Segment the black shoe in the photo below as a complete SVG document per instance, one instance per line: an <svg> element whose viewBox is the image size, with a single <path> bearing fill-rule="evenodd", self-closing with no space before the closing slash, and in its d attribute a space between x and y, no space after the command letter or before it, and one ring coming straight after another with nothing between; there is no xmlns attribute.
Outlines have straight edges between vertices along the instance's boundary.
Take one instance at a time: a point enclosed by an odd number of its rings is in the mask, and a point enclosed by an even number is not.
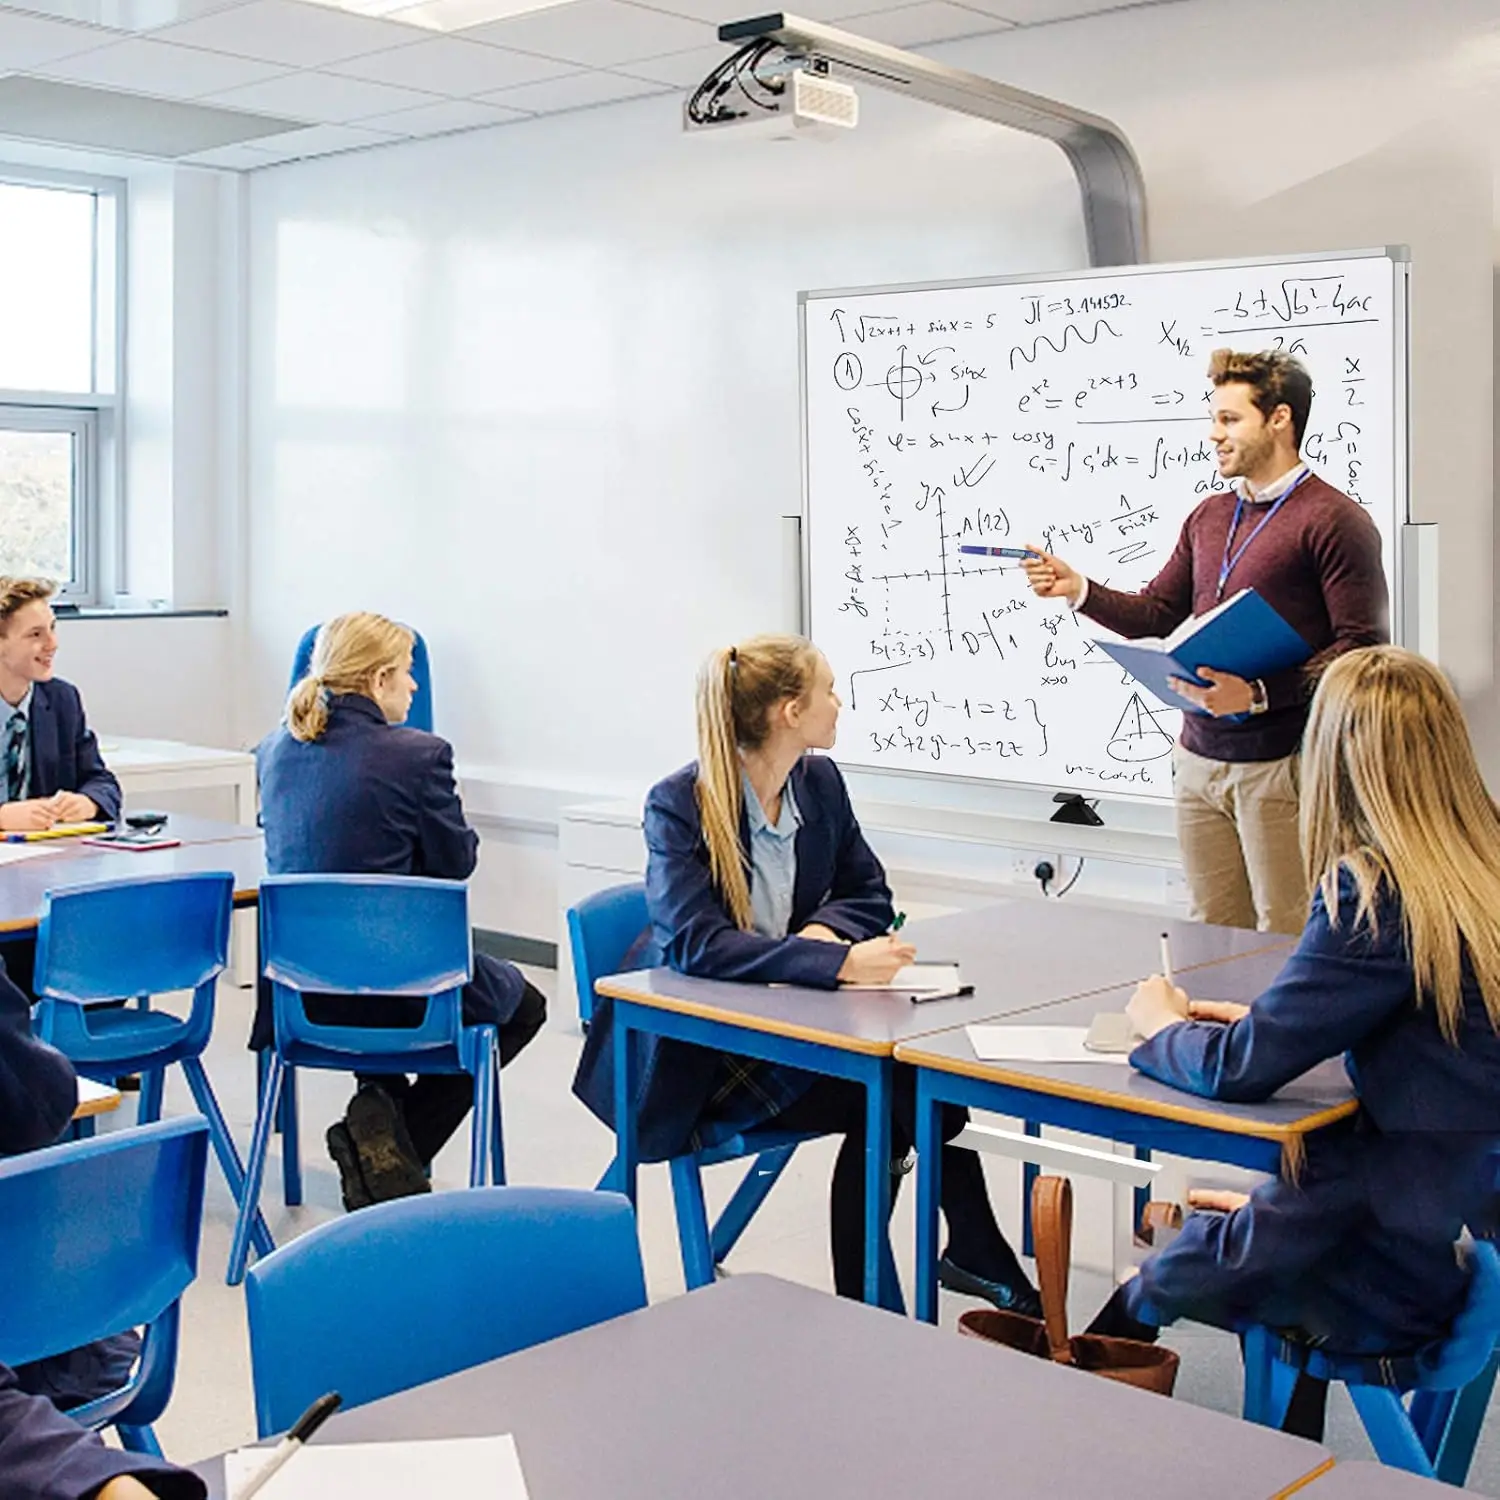
<svg viewBox="0 0 1500 1500"><path fill-rule="evenodd" d="M141 1088L141 1077L137 1074L118 1076L113 1082L114 1088L120 1092L139 1092Z"/></svg>
<svg viewBox="0 0 1500 1500"><path fill-rule="evenodd" d="M986 1300L1002 1311L1011 1311L1030 1317L1039 1318L1043 1315L1040 1299L1035 1289L1023 1278L1019 1284L986 1279L964 1269L945 1255L938 1263L938 1282L944 1288Z"/></svg>
<svg viewBox="0 0 1500 1500"><path fill-rule="evenodd" d="M364 1180L357 1150L347 1127L342 1120L327 1128L325 1139L329 1154L339 1170L342 1201L347 1213L371 1205L374 1201Z"/></svg>
<svg viewBox="0 0 1500 1500"><path fill-rule="evenodd" d="M347 1109L344 1124L355 1148L364 1184L373 1203L432 1191L425 1168L417 1156L400 1110L383 1088L367 1084L360 1087Z"/></svg>

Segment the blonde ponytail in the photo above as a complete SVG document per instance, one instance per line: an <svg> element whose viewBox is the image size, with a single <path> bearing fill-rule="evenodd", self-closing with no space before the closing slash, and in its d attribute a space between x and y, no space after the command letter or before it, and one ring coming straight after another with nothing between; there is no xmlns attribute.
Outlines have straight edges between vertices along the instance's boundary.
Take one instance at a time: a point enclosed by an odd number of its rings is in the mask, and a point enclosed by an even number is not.
<svg viewBox="0 0 1500 1500"><path fill-rule="evenodd" d="M747 858L739 839L743 804L741 751L759 748L769 732L769 713L780 701L803 698L811 686L818 654L810 642L798 636L757 636L739 645L714 651L699 670L696 695L698 762L696 793L712 878L738 928L747 932L754 927Z"/></svg>
<svg viewBox="0 0 1500 1500"><path fill-rule="evenodd" d="M300 742L317 741L327 731L329 695L357 694L370 695L376 676L387 667L402 666L409 668L414 641L411 630L374 613L355 612L330 620L318 630L307 674L291 689L284 717L289 733Z"/></svg>

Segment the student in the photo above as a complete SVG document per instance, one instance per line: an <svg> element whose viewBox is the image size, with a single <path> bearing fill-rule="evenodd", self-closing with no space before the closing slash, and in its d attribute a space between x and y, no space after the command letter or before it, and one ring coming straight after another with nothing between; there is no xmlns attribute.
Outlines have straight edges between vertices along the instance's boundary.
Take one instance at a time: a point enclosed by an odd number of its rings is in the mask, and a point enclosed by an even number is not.
<svg viewBox="0 0 1500 1500"><path fill-rule="evenodd" d="M54 614L49 602L55 586L42 580L0 576L0 755L0 833L44 830L61 823L119 819L122 798L118 782L105 766L92 731L88 728L78 689L53 675L57 643ZM35 942L23 941L5 945L4 955L11 980L31 994Z"/></svg>
<svg viewBox="0 0 1500 1500"><path fill-rule="evenodd" d="M465 881L477 865L478 837L466 823L454 780L451 745L437 736L403 726L416 686L411 674L412 632L373 613L352 613L327 622L318 633L308 674L292 689L284 723L256 749L268 872L274 874L327 872L424 876ZM472 1107L472 1079L466 1074L362 1077L344 1118L326 1132L329 1152L338 1167L346 1209L430 1189L430 1163ZM546 999L510 964L476 953L472 980L463 993L463 1015L470 1024L497 1024L502 1068L530 1042L545 1022ZM321 1024L407 1026L419 1023L424 1002L398 998L317 997L308 1002L309 1015ZM268 1047L273 1039L270 987L263 979L251 1041L252 1048Z"/></svg>
<svg viewBox="0 0 1500 1500"><path fill-rule="evenodd" d="M642 967L664 963L684 973L761 984L784 982L832 990L839 982L886 983L915 955L911 945L889 934L894 915L882 865L863 838L837 764L806 752L832 748L840 705L831 669L817 648L799 637L763 636L713 653L700 672L697 697L698 760L656 784L645 801L649 946L636 960ZM865 1090L859 1084L666 1040L652 1039L637 1103L641 1158L658 1161L753 1128L843 1134L832 1183L831 1226L835 1288L842 1297L863 1296ZM972 1151L945 1146L942 1203L951 1236L941 1269L944 1284L1008 1307L1037 1311L1036 1295L995 1221L978 1159ZM596 1115L613 1125L612 1004L599 999L573 1088ZM897 1163L907 1156L913 1137L914 1097L906 1069L897 1073L893 1150ZM944 1113L944 1139L961 1131L967 1112L949 1108Z"/></svg>
<svg viewBox="0 0 1500 1500"><path fill-rule="evenodd" d="M107 1448L99 1437L58 1412L49 1401L22 1392L11 1370L0 1364L0 1493L8 1500L199 1500L208 1493L202 1479L159 1458Z"/></svg>
<svg viewBox="0 0 1500 1500"><path fill-rule="evenodd" d="M1183 1316L1235 1329L1259 1322L1344 1354L1399 1357L1445 1337L1467 1294L1468 1274L1454 1245L1463 1229L1487 1233L1494 1209L1492 1156L1500 1138L1500 818L1480 777L1456 695L1437 669L1421 658L1391 646L1349 652L1328 669L1314 698L1304 752L1301 827L1308 883L1317 889L1300 943L1272 986L1249 1006L1195 1001L1157 976L1138 987L1128 1010L1144 1041L1130 1057L1137 1070L1203 1097L1262 1101L1315 1064L1343 1055L1360 1101L1356 1117L1310 1135L1299 1171L1243 1195L1205 1194L1182 1234L1120 1289L1095 1329L1141 1334ZM1321 1423L1321 1383L1303 1381L1291 1415L1297 1430L1314 1437Z"/></svg>
<svg viewBox="0 0 1500 1500"><path fill-rule="evenodd" d="M1248 355L1221 348L1211 357L1212 428L1220 476L1235 487L1209 494L1188 517L1166 566L1139 594L1109 589L1044 551L1025 564L1031 587L1040 597L1060 598L1101 626L1127 637L1162 636L1244 588L1254 588L1304 639L1314 655L1305 665L1257 682L1205 668L1208 688L1176 680L1175 689L1208 713L1185 715L1173 762L1177 831L1194 915L1204 922L1290 933L1301 931L1310 894L1303 883L1297 831L1298 749L1318 674L1341 652L1387 640L1387 592L1377 528L1364 509L1311 472L1298 454L1312 399L1312 380L1298 360L1278 351Z"/></svg>

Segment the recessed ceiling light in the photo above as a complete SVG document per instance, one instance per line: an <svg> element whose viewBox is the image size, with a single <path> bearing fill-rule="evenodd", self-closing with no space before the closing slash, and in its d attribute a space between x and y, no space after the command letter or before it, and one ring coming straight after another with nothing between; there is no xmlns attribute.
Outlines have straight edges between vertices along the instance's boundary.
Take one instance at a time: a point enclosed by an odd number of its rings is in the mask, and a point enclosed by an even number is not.
<svg viewBox="0 0 1500 1500"><path fill-rule="evenodd" d="M306 0L311 3L415 26L434 31L452 33L495 21L555 8L572 0Z"/></svg>

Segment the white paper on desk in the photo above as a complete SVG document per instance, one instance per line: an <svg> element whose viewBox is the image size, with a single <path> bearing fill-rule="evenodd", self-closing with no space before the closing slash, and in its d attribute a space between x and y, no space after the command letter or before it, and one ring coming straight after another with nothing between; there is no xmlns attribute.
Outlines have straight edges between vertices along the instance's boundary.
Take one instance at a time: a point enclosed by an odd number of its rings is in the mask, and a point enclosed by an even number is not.
<svg viewBox="0 0 1500 1500"><path fill-rule="evenodd" d="M965 1028L970 1043L978 1058L985 1061L1007 1061L1049 1063L1125 1064L1128 1060L1120 1054L1106 1054L1091 1050L1084 1045L1088 1027L1052 1026L992 1025L970 1025Z"/></svg>
<svg viewBox="0 0 1500 1500"><path fill-rule="evenodd" d="M885 984L842 984L841 989L885 991L908 993L939 992L957 994L962 986L960 967L955 964L918 963L905 966L899 970L890 982Z"/></svg>
<svg viewBox="0 0 1500 1500"><path fill-rule="evenodd" d="M475 1500L529 1500L514 1440L509 1434L489 1437L339 1445L313 1443L294 1456L258 1493L257 1500L413 1500L417 1496L471 1497ZM268 1449L241 1449L224 1457L226 1490L230 1498L266 1458Z"/></svg>
<svg viewBox="0 0 1500 1500"><path fill-rule="evenodd" d="M0 866L44 854L60 852L51 841L35 841L33 842L0 842Z"/></svg>

